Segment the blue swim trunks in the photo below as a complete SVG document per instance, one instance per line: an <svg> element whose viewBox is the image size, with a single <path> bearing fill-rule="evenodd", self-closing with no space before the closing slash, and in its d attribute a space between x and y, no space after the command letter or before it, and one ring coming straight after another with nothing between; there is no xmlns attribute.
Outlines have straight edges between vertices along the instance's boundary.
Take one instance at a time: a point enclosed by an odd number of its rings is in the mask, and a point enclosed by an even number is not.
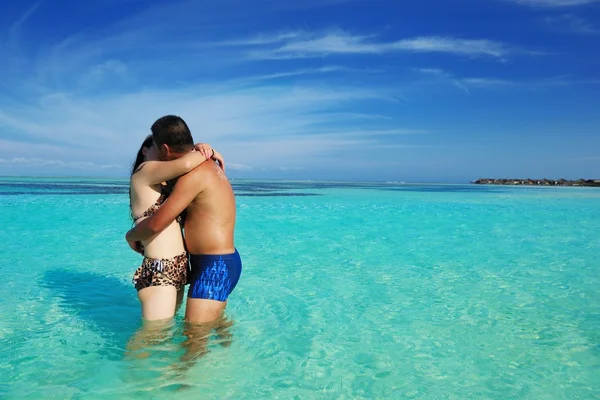
<svg viewBox="0 0 600 400"><path fill-rule="evenodd" d="M198 255L190 254L190 261L191 271L189 280L190 286L188 293L189 298L214 300L224 302L235 288L239 280L242 269L242 264L240 256L236 248L235 253L219 255Z"/></svg>

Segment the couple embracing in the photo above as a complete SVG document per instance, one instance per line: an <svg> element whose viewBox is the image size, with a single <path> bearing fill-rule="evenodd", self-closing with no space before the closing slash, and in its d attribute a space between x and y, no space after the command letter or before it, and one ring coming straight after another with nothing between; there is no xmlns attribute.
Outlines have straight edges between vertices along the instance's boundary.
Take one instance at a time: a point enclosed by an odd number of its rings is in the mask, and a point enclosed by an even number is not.
<svg viewBox="0 0 600 400"><path fill-rule="evenodd" d="M133 167L130 182L130 207L135 226L125 235L129 245L144 256L141 266L135 271L133 279L142 308L142 318L150 321L167 319L173 317L182 298L185 284L189 283L185 320L194 323L209 323L222 317L229 296L236 286L241 274L242 266L240 256L234 244L234 232L236 216L235 197L230 183L224 172L225 166L222 156L208 145L202 144L195 145L190 130L184 120L177 116L167 115L157 120L151 127L152 134L146 138L139 151Z"/></svg>

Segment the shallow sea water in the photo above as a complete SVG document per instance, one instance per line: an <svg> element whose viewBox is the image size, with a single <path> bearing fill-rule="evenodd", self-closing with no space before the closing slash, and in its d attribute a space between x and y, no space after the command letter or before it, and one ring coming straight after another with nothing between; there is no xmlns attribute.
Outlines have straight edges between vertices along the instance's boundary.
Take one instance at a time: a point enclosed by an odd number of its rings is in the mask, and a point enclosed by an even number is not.
<svg viewBox="0 0 600 400"><path fill-rule="evenodd" d="M167 332L166 339L147 347L147 359L125 357L126 345L140 326L139 307L130 277L142 258L129 250L123 236L131 225L128 215L127 180L110 180L1 178L0 183L0 255L3 260L0 311L0 398L63 399L247 399L398 399L600 399L600 190L593 188L532 188L462 185L414 185L317 182L233 181L238 201L236 244L243 260L243 275L229 302L227 314L233 323L230 347L215 334L209 339L207 354L182 371L183 309Z"/></svg>

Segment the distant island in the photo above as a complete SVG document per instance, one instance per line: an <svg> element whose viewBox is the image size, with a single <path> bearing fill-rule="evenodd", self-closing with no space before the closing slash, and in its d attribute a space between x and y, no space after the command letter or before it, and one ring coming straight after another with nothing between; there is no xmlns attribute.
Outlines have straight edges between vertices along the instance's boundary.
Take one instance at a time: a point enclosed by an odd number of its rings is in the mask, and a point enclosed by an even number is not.
<svg viewBox="0 0 600 400"><path fill-rule="evenodd" d="M501 179L481 178L471 183L477 184L500 185L513 185L536 186L575 186L596 187L600 187L600 179L587 179L571 180L561 179L557 180L541 179Z"/></svg>

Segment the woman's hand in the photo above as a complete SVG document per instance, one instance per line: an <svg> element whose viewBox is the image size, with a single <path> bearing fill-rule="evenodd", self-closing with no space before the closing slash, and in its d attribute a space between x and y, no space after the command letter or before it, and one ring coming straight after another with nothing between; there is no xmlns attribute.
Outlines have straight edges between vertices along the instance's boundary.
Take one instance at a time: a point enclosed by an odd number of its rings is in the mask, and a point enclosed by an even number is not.
<svg viewBox="0 0 600 400"><path fill-rule="evenodd" d="M214 149L208 144L201 143L197 143L194 148L195 150L200 152L206 159L210 159L213 155L214 153Z"/></svg>
<svg viewBox="0 0 600 400"><path fill-rule="evenodd" d="M212 157L213 160L218 161L219 164L223 171L225 171L225 163L222 155L218 152L213 149L214 153L214 154Z"/></svg>

